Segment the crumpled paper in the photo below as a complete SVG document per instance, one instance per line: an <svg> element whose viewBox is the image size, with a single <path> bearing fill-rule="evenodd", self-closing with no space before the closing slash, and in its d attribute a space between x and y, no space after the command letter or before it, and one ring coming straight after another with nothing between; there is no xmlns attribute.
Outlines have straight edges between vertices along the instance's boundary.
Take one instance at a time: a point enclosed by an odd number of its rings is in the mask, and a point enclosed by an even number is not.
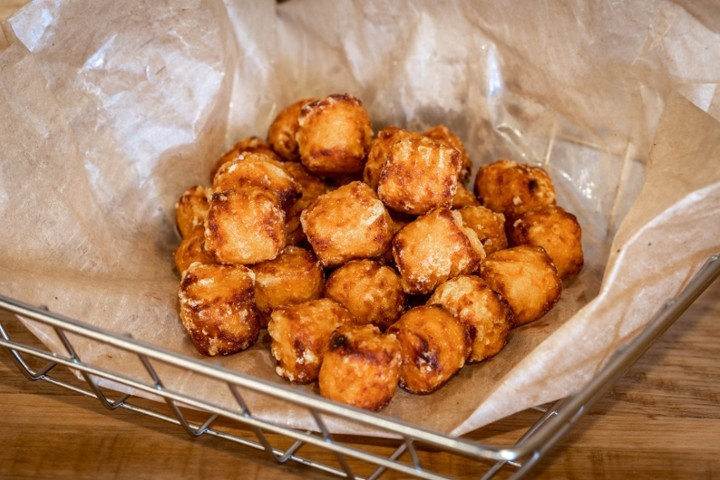
<svg viewBox="0 0 720 480"><path fill-rule="evenodd" d="M560 303L541 320L513 331L506 349L490 360L466 367L437 393L416 397L400 390L382 414L457 436L525 408L569 395L595 374L614 351L642 328L665 299L676 295L708 256L720 250L718 211L720 203L720 92L720 12L712 3L668 1L610 4L591 2L419 2L343 1L235 2L203 1L126 2L88 1L32 2L2 26L10 44L0 55L0 293L94 325L199 358L178 321L172 253L180 240L174 230L174 202L189 185L207 182L209 168L236 139L264 134L278 110L298 98L348 92L362 99L377 129L392 124L420 130L442 122L460 136L476 166L504 157L546 167L558 189L558 203L577 215L583 227L586 266L579 277L565 286ZM166 387L223 405L235 404L228 392L188 373L159 364ZM109 347L73 338L80 358L100 366L147 379L141 364ZM278 383L265 339L246 352L210 361ZM253 414L299 428L316 428L308 413L278 400L246 395ZM61 351L55 333L30 325L41 340ZM357 433L356 427L337 421L332 431Z"/></svg>

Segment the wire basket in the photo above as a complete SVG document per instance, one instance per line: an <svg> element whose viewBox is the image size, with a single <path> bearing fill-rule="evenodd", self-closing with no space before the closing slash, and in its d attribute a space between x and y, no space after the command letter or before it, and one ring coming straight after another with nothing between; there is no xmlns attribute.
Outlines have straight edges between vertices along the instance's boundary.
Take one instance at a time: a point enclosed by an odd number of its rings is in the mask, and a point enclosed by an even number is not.
<svg viewBox="0 0 720 480"><path fill-rule="evenodd" d="M65 353L53 352L27 335L9 334L18 330L0 322L0 344L10 355L20 370L29 380L41 380L96 399L110 410L122 408L179 426L195 437L209 435L264 452L278 464L294 462L343 477L355 479L378 479L393 471L405 476L427 479L446 479L448 474L434 469L425 452L442 452L472 463L476 478L491 478L502 472L511 478L521 478L562 438L573 425L695 300L720 274L720 254L712 255L677 297L666 302L637 336L616 351L600 372L577 392L549 406L537 406L532 414L522 415L530 425L513 445L495 445L478 442L464 436L455 438L380 415L340 404L281 385L264 381L194 358L182 355L124 336L113 333L0 295L0 309L51 327L64 345ZM235 408L220 406L166 388L156 368L161 363L202 375L228 389L236 402ZM305 408L313 418L317 428L311 431L295 429L254 415L244 400L245 391L270 397ZM148 374L143 378L133 377L119 369L100 368L82 360L73 346L72 339L75 335L136 356ZM389 439L381 449L353 436L332 434L326 425L334 417L381 432ZM21 322L17 316L7 316L7 322ZM312 455L316 452L329 451L331 455ZM108 383L122 387L116 390L107 387ZM301 450L306 444L319 448ZM139 394L121 393L125 389Z"/></svg>

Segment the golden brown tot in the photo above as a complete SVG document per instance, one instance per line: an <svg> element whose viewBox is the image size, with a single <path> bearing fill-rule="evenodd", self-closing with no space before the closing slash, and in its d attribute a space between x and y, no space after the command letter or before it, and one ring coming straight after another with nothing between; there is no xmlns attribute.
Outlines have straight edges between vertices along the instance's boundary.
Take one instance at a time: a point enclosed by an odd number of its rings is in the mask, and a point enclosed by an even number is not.
<svg viewBox="0 0 720 480"><path fill-rule="evenodd" d="M325 296L343 304L353 315L359 323L369 323L378 327L383 331L398 319L404 308L406 296L401 286L400 277L394 269L380 264L376 261L368 259L350 261L333 272L328 279L325 291Z"/></svg>
<svg viewBox="0 0 720 480"><path fill-rule="evenodd" d="M486 257L480 266L479 274L492 290L496 291L506 299L513 313L513 326L519 326L539 319L549 311L560 298L562 287L561 280L551 259L542 247L527 245L522 245L498 251Z"/></svg>
<svg viewBox="0 0 720 480"><path fill-rule="evenodd" d="M201 263L210 264L216 263L214 257L204 249L204 235L202 231L197 231L191 235L182 239L178 247L174 253L174 260L178 273L182 276L183 272L193 263L197 262Z"/></svg>
<svg viewBox="0 0 720 480"><path fill-rule="evenodd" d="M446 125L437 125L422 133L426 136L436 141L441 144L455 149L459 152L461 161L462 167L458 175L458 181L462 183L466 182L470 177L472 167L472 163L462 142L459 137L454 134Z"/></svg>
<svg viewBox="0 0 720 480"><path fill-rule="evenodd" d="M401 282L405 292L411 294L422 294L431 293L437 285L457 275L473 272L485 255L482 245L474 231L464 226L459 212L443 208L438 208L411 222L396 234L392 242L392 253L401 277Z"/></svg>
<svg viewBox="0 0 720 480"><path fill-rule="evenodd" d="M309 103L302 106L299 119L299 127L296 136L301 162L311 173L322 176L339 176L358 173L362 171L366 155L372 139L372 125L368 114L360 100L349 94L335 94Z"/></svg>
<svg viewBox="0 0 720 480"><path fill-rule="evenodd" d="M298 145L296 139L296 135L299 128L299 119L301 110L304 105L316 100L315 98L307 98L295 102L280 110L269 127L267 136L268 142L271 147L279 156L288 161L299 161Z"/></svg>
<svg viewBox="0 0 720 480"><path fill-rule="evenodd" d="M584 262L581 227L575 216L558 206L549 205L522 214L508 226L508 235L510 242L514 245L535 245L543 247L553 261L561 279L569 279L575 277L582 269Z"/></svg>
<svg viewBox="0 0 720 480"><path fill-rule="evenodd" d="M494 212L487 207L479 206L470 206L458 209L464 225L474 231L482 244L487 255L497 251L508 247L508 241L505 229L505 216L501 213Z"/></svg>
<svg viewBox="0 0 720 480"><path fill-rule="evenodd" d="M276 362L276 374L292 382L306 384L316 380L325 354L328 348L331 334L338 327L354 320L345 307L330 299L323 298L278 308L273 311L268 326L268 332L271 338L271 353Z"/></svg>
<svg viewBox="0 0 720 480"><path fill-rule="evenodd" d="M303 210L309 206L316 198L330 190L329 186L319 178L312 175L298 162L281 162L279 166L294 179L299 187L300 192L300 196L286 213L286 233L288 245L299 245L305 238L300 221L300 216Z"/></svg>
<svg viewBox="0 0 720 480"><path fill-rule="evenodd" d="M389 126L379 131L371 144L363 170L363 181L376 191L384 167L387 159L390 153L390 147L395 143L403 136L411 133L407 131L393 126Z"/></svg>
<svg viewBox="0 0 720 480"><path fill-rule="evenodd" d="M458 182L456 193L452 201L452 209L459 209L464 207L475 206L479 206L480 203L475 196L474 193L462 184Z"/></svg>
<svg viewBox="0 0 720 480"><path fill-rule="evenodd" d="M220 191L212 194L210 202L205 231L205 247L219 263L234 264L252 264L276 258L285 246L285 213L275 195L264 188L252 187L244 187L237 190Z"/></svg>
<svg viewBox="0 0 720 480"><path fill-rule="evenodd" d="M329 341L329 348L325 355L319 374L318 383L320 394L327 398L365 409L377 411L390 402L397 388L400 373L401 355L399 342L394 335L384 335L376 326L345 324L334 331Z"/></svg>
<svg viewBox="0 0 720 480"><path fill-rule="evenodd" d="M436 207L450 207L457 190L458 176L462 166L459 152L453 148L445 146L421 134L407 132L389 147L389 152L377 185L377 192L380 199L389 207L400 212L416 215L421 215Z"/></svg>
<svg viewBox="0 0 720 480"><path fill-rule="evenodd" d="M387 249L392 238L392 229L391 220L385 207L370 187L359 181L355 181L320 196L301 213L301 224L308 241L323 266L335 266L357 258L371 258L383 254Z"/></svg>
<svg viewBox="0 0 720 480"><path fill-rule="evenodd" d="M181 321L198 351L208 356L227 355L247 349L256 342L260 329L254 303L253 274L246 266L214 265L195 263L188 267L183 275L178 296Z"/></svg>
<svg viewBox="0 0 720 480"><path fill-rule="evenodd" d="M267 143L257 136L251 136L239 141L229 150L218 159L211 169L210 174L210 181L212 182L218 169L227 162L236 161L243 153L258 153L263 154L276 161L281 161L281 160Z"/></svg>
<svg viewBox="0 0 720 480"><path fill-rule="evenodd" d="M275 161L267 155L262 153L241 153L237 159L226 163L218 169L213 180L214 191L224 191L232 189L239 189L247 186L264 188L276 195L283 209L288 210L301 195L300 187L291 175L278 165L282 163Z"/></svg>
<svg viewBox="0 0 720 480"><path fill-rule="evenodd" d="M313 253L305 249L294 246L287 246L276 259L258 263L251 267L255 275L255 299L262 326L266 327L272 311L281 306L290 305L321 298L325 282L323 270Z"/></svg>
<svg viewBox="0 0 720 480"><path fill-rule="evenodd" d="M302 204L304 208L322 194L327 193L330 189L329 185L319 178L311 174L300 163L294 162L283 162L276 165L287 173L296 183L299 189L301 196L296 202Z"/></svg>
<svg viewBox="0 0 720 480"><path fill-rule="evenodd" d="M464 327L461 322L445 309L436 305L426 305L412 308L403 314L398 321L388 329L388 333L396 335L400 345L402 357L402 363L400 371L400 386L411 393L422 394L430 393L438 389L463 367L470 350L470 343Z"/></svg>
<svg viewBox="0 0 720 480"><path fill-rule="evenodd" d="M204 230L204 224L208 209L207 190L202 186L198 185L189 188L184 192L175 204L176 216L176 223L179 233L183 238L190 236L195 232Z"/></svg>
<svg viewBox="0 0 720 480"><path fill-rule="evenodd" d="M463 323L471 343L471 350L467 360L470 363L479 362L500 352L506 343L512 322L512 313L506 301L495 292L491 290L485 281L475 275L461 275L445 282L438 287L426 303L430 305L437 304L446 309Z"/></svg>
<svg viewBox="0 0 720 480"><path fill-rule="evenodd" d="M554 185L546 171L539 167L519 163L509 160L500 160L480 167L477 173L474 185L474 192L482 204L493 211L503 213L506 217L511 219L527 211L546 205L555 204L556 200Z"/></svg>

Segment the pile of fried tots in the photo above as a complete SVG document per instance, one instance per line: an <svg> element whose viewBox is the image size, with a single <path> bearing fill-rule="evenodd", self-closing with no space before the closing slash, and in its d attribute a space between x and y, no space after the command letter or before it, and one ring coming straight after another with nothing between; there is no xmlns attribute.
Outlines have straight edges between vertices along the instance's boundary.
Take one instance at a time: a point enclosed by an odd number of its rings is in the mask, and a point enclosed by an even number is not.
<svg viewBox="0 0 720 480"><path fill-rule="evenodd" d="M379 410L391 400L398 387L417 395L435 392L467 363L477 363L497 354L506 343L511 329L534 321L547 313L560 298L563 281L574 278L583 266L580 226L575 216L556 205L555 189L545 169L504 159L480 167L470 188L472 164L459 138L441 124L422 133L391 126L374 133L371 120L361 101L348 93L305 99L281 109L269 128L266 141L255 136L240 141L217 161L211 172L209 185L196 185L184 192L176 204L176 220L182 240L174 255L180 277L179 316L197 350L208 356L233 354L253 346L266 328L277 374L293 383L316 383L321 396L369 410Z"/></svg>

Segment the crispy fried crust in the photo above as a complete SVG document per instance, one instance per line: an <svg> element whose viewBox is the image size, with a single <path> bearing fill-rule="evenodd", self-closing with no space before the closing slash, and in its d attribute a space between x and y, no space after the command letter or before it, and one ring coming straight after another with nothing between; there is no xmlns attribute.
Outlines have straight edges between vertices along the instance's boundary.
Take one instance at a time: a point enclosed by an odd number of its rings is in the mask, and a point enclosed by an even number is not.
<svg viewBox="0 0 720 480"><path fill-rule="evenodd" d="M459 137L454 134L446 125L437 125L422 133L426 136L438 142L443 145L456 149L459 153L462 166L458 175L458 179L459 183L465 183L470 177L473 165L462 142Z"/></svg>
<svg viewBox="0 0 720 480"><path fill-rule="evenodd" d="M405 292L411 294L422 294L431 293L437 285L457 275L474 272L484 255L484 249L473 231L463 226L460 213L444 208L438 208L404 226L394 237L392 243L393 257L401 276L401 282Z"/></svg>
<svg viewBox="0 0 720 480"><path fill-rule="evenodd" d="M255 299L262 326L266 327L272 311L276 308L316 299L322 296L325 282L323 270L313 253L305 249L294 246L287 246L277 258L256 264L251 268L255 275Z"/></svg>
<svg viewBox="0 0 720 480"><path fill-rule="evenodd" d="M487 255L497 251L508 247L508 241L505 230L505 216L501 213L497 213L485 207L477 205L466 207L459 209L464 225L474 231L482 244Z"/></svg>
<svg viewBox="0 0 720 480"><path fill-rule="evenodd" d="M452 209L460 209L464 207L475 206L479 206L480 203L475 196L472 191L471 191L461 183L458 183L456 193L452 201Z"/></svg>
<svg viewBox="0 0 720 480"><path fill-rule="evenodd" d="M299 118L301 110L303 106L316 100L316 98L306 98L293 103L280 110L268 129L267 141L274 152L285 160L290 161L299 161L300 158L296 139L296 135L299 128Z"/></svg>
<svg viewBox="0 0 720 480"><path fill-rule="evenodd" d="M178 231L183 238L190 236L195 232L204 230L204 224L208 209L207 190L202 186L198 185L189 188L184 192L175 204L176 222Z"/></svg>
<svg viewBox="0 0 720 480"><path fill-rule="evenodd" d="M376 191L384 167L390 152L390 147L409 132L394 126L389 126L379 131L370 146L363 172L363 181Z"/></svg>
<svg viewBox="0 0 720 480"><path fill-rule="evenodd" d="M174 259L177 271L181 276L190 265L197 262L207 264L212 264L216 262L213 256L204 249L204 235L202 231L196 231L191 235L183 238L178 247L174 253Z"/></svg>
<svg viewBox="0 0 720 480"><path fill-rule="evenodd" d="M459 152L453 148L445 146L423 135L407 131L391 145L377 185L377 192L380 199L389 207L400 212L421 216L436 207L450 207L457 190L458 178L462 165Z"/></svg>
<svg viewBox="0 0 720 480"><path fill-rule="evenodd" d="M317 177L309 173L299 162L281 162L279 166L294 179L299 187L300 192L300 196L290 208L287 212L286 219L286 236L288 245L299 245L306 239L301 225L300 218L302 211L306 208L321 195L330 191L329 185Z"/></svg>
<svg viewBox="0 0 720 480"><path fill-rule="evenodd" d="M243 266L213 265L194 263L187 268L182 278L179 292L180 318L198 352L211 356L232 354L248 348L256 342L260 329L254 303L253 273Z"/></svg>
<svg viewBox="0 0 720 480"><path fill-rule="evenodd" d="M554 186L547 172L541 168L508 160L501 160L482 166L477 172L474 184L474 191L481 204L494 211L502 213L508 218L512 219L525 212L546 205L555 204L556 200Z"/></svg>
<svg viewBox="0 0 720 480"><path fill-rule="evenodd" d="M244 153L256 153L263 154L276 161L282 160L271 148L267 143L257 136L251 136L237 142L234 146L220 157L213 166L210 171L210 181L212 182L219 168L226 163L235 161Z"/></svg>
<svg viewBox="0 0 720 480"><path fill-rule="evenodd" d="M271 353L276 362L276 374L294 383L309 383L316 380L325 354L328 348L331 334L338 327L354 320L345 307L332 300L324 298L278 308L273 311L268 326L268 332L271 338Z"/></svg>
<svg viewBox="0 0 720 480"><path fill-rule="evenodd" d="M550 205L524 213L507 226L508 240L514 245L535 245L543 247L553 261L561 279L570 279L576 276L582 269L584 262L581 227L575 216L558 206Z"/></svg>
<svg viewBox="0 0 720 480"><path fill-rule="evenodd" d="M394 269L388 266L384 266L373 260L365 259L350 261L333 272L328 279L325 291L325 296L331 298L344 305L353 315L358 322L372 324L384 330L398 319L404 308L406 297L401 285L400 277Z"/></svg>
<svg viewBox="0 0 720 480"><path fill-rule="evenodd" d="M305 384L317 381L321 395L364 409L379 410L389 403L399 385L410 393L425 394L437 390L467 363L483 361L502 350L513 327L537 320L549 311L561 296L561 279L576 276L583 263L580 226L574 216L555 206L555 189L546 170L503 159L480 168L469 188L473 165L459 137L442 124L420 132L392 126L381 129L374 140L370 117L360 100L349 94L302 99L279 110L267 132L267 141L254 136L241 139L212 166L211 185L190 187L176 203L176 222L182 239L173 256L180 276L180 317L197 349L207 355L226 355L250 347L266 326L277 374L290 382Z"/></svg>
<svg viewBox="0 0 720 480"><path fill-rule="evenodd" d="M462 275L449 280L440 285L427 301L428 305L436 304L442 306L462 322L470 339L471 345L471 350L467 359L468 363L478 362L495 355L500 352L506 343L512 322L512 313L506 300L490 289L486 282L476 275Z"/></svg>
<svg viewBox="0 0 720 480"><path fill-rule="evenodd" d="M371 188L362 182L355 181L320 196L308 207L303 211L300 218L303 230L316 255L324 266L336 266L355 258L369 258L378 256L386 251L392 238L391 221L388 213L383 204L377 197Z"/></svg>
<svg viewBox="0 0 720 480"><path fill-rule="evenodd" d="M463 367L470 349L470 343L463 324L444 308L436 305L427 305L412 308L403 314L398 321L388 329L388 333L395 334L400 344L402 356L402 364L400 372L400 386L411 393L422 394L430 393L438 389Z"/></svg>
<svg viewBox="0 0 720 480"><path fill-rule="evenodd" d="M213 191L223 191L253 186L266 189L276 195L283 209L288 210L301 195L301 188L291 175L281 168L282 162L277 162L265 153L242 153L234 160L223 164L218 170L213 180Z"/></svg>
<svg viewBox="0 0 720 480"><path fill-rule="evenodd" d="M301 162L312 173L322 176L335 176L359 173L363 170L364 161L372 139L372 125L368 114L360 100L349 94L335 94L306 104L300 109L299 126L296 136Z"/></svg>
<svg viewBox="0 0 720 480"><path fill-rule="evenodd" d="M205 247L219 263L234 264L252 264L275 258L285 246L285 214L276 196L266 189L255 187L244 187L236 190L220 191L213 194L210 201L205 231Z"/></svg>
<svg viewBox="0 0 720 480"><path fill-rule="evenodd" d="M560 298L562 287L561 280L551 259L542 247L527 245L522 245L498 251L486 257L480 266L479 274L493 290L497 292L505 298L513 312L513 326L519 326L537 320L550 310Z"/></svg>
<svg viewBox="0 0 720 480"><path fill-rule="evenodd" d="M319 374L318 383L320 394L328 398L358 407L377 411L390 402L397 388L401 362L401 354L399 342L394 335L384 335L376 326L346 324L335 330L329 341L329 348L325 355Z"/></svg>

